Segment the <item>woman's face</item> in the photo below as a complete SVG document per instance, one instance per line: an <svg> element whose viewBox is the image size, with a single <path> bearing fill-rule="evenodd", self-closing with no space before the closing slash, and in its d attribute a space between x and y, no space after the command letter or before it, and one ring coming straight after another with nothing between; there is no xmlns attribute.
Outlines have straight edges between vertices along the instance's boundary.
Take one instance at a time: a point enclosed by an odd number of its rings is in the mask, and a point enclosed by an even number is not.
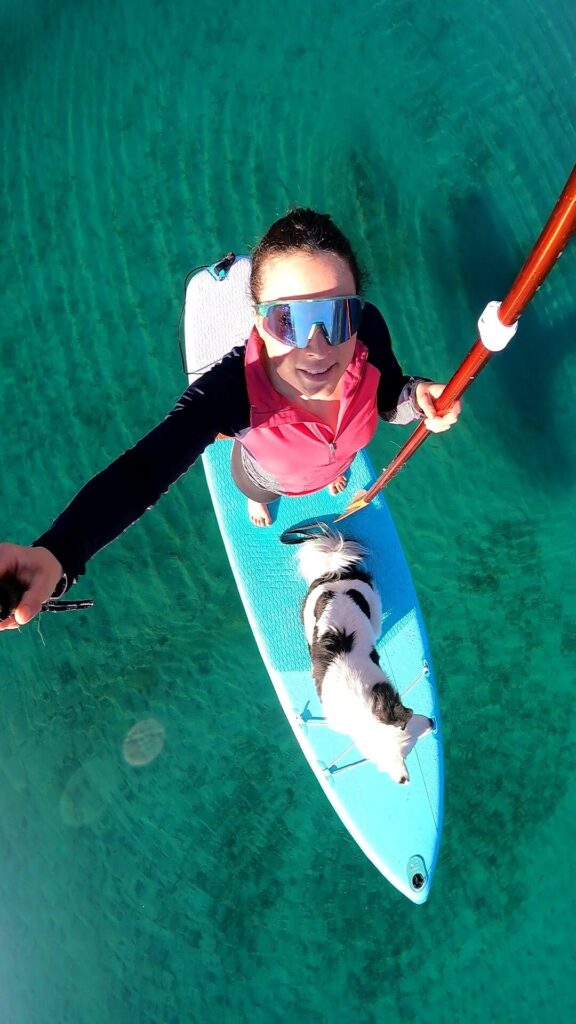
<svg viewBox="0 0 576 1024"><path fill-rule="evenodd" d="M340 345L332 347L327 342L321 328L315 329L305 349L299 349L285 345L264 330L261 316L256 317L256 326L265 346L267 372L272 383L281 393L290 397L296 392L297 396L309 399L326 399L332 397L337 386L354 354L356 335ZM345 260L333 253L310 253L294 251L285 255L269 258L263 266L261 293L258 297L260 304L290 299L304 299L356 294L356 287L353 275Z"/></svg>

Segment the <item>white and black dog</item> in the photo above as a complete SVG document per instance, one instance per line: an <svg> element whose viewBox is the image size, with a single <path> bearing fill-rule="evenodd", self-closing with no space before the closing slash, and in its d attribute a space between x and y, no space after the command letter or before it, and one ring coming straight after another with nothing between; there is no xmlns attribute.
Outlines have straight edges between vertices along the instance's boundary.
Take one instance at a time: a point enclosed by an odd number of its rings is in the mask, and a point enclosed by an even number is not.
<svg viewBox="0 0 576 1024"><path fill-rule="evenodd" d="M428 717L416 714L403 705L399 694L381 668L375 644L381 632L382 612L380 596L373 586L371 575L360 566L367 551L360 544L344 538L338 531L327 531L325 535L305 540L298 552L300 571L309 586L302 608L303 624L312 662L312 673L328 724L334 729L351 737L362 754L398 783L409 783L409 774L404 760L419 738L429 732L435 724Z"/></svg>

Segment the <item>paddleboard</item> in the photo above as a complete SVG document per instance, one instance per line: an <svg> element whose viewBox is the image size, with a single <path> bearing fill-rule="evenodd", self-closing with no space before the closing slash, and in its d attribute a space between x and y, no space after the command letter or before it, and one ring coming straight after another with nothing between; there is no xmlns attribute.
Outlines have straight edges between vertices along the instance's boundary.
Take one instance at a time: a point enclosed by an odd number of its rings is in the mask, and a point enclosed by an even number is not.
<svg viewBox="0 0 576 1024"><path fill-rule="evenodd" d="M303 497L281 499L270 508L275 518L271 527L258 529L247 520L246 499L235 486L230 475L231 440L218 440L202 456L208 485L227 554L256 642L283 709L314 775L346 828L377 869L407 898L420 905L428 898L437 861L443 814L443 765L440 714L427 638L413 582L390 512L381 493L367 507L337 526L344 535L362 543L370 551L366 563L383 600L383 631L377 646L381 665L410 708L435 720L434 731L421 738L407 758L410 784L398 785L362 756L347 737L330 729L325 723L316 692L299 610L307 588L297 569L296 548L280 543L281 534L299 522L322 521L330 525L356 490L369 487L377 475L365 451L360 452L352 465L347 492L336 498L324 491ZM196 272L187 285L184 316L187 370L190 382L198 378L206 368L248 337L254 320L248 286L250 265L248 257L238 257ZM303 817L308 808L304 789L301 795Z"/></svg>

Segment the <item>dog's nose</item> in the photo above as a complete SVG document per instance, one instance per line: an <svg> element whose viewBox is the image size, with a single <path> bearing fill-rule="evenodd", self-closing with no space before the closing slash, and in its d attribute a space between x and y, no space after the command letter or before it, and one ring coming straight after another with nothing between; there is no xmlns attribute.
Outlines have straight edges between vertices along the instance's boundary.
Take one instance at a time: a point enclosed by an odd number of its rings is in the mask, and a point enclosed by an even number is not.
<svg viewBox="0 0 576 1024"><path fill-rule="evenodd" d="M408 780L406 776L402 776L399 780L399 783L402 785L406 784Z"/></svg>

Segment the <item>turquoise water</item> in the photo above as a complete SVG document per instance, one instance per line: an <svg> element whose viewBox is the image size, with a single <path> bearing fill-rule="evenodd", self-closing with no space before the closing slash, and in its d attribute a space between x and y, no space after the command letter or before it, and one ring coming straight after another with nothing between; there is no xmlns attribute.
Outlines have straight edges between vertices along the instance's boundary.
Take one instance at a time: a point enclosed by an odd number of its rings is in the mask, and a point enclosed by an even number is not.
<svg viewBox="0 0 576 1024"><path fill-rule="evenodd" d="M198 465L146 517L95 559L76 591L97 601L89 614L48 618L0 641L0 1019L3 1024L146 1024L314 1022L553 1022L576 1014L573 968L575 591L575 250L568 250L525 314L513 347L493 361L470 392L457 430L430 441L388 490L427 620L441 696L446 744L446 813L442 851L430 903L414 908L381 878L346 834L307 769L260 661L233 584ZM329 210L353 239L370 276L369 294L385 312L406 370L445 379L475 339L475 321L486 300L502 295L529 251L575 160L575 9L572 3L377 3L201 4L0 0L1 248L0 395L4 431L0 536L25 543L39 533L87 479L156 422L185 386L175 340L185 272L193 265L251 245L272 219L297 202ZM371 451L377 466L386 464L406 432L383 425ZM148 719L156 723L141 744L129 730Z"/></svg>

